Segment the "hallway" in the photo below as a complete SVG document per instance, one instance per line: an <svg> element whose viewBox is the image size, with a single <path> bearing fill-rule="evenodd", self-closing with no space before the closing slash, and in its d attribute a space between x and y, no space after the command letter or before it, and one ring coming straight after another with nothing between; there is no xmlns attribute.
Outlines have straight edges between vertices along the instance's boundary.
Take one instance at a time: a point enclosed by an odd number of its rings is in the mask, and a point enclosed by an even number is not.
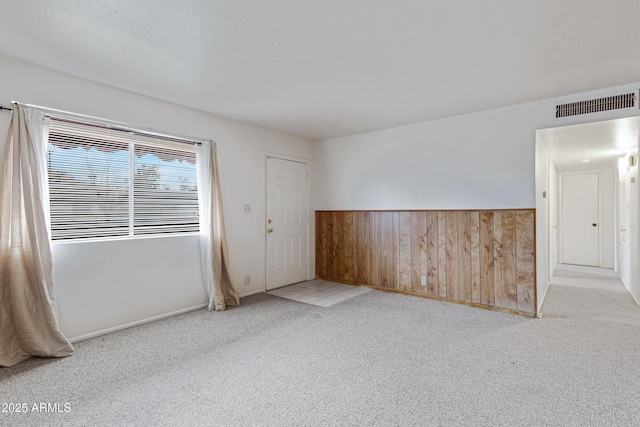
<svg viewBox="0 0 640 427"><path fill-rule="evenodd" d="M541 310L543 318L586 319L636 325L640 326L640 309L613 270L560 264L551 279L551 283L548 293Z"/></svg>

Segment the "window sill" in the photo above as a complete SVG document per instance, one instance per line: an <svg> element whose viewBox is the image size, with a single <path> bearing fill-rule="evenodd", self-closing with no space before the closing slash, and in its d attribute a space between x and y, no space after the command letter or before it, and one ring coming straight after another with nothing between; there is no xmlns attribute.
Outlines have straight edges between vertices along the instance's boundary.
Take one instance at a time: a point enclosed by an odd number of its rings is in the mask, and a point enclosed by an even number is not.
<svg viewBox="0 0 640 427"><path fill-rule="evenodd" d="M86 243L116 242L123 241L131 241L153 239L162 239L183 237L192 236L196 236L200 234L199 232L186 232L184 233L175 233L159 234L147 235L125 236L121 236L97 238L81 238L75 239L53 240L51 245L79 244Z"/></svg>

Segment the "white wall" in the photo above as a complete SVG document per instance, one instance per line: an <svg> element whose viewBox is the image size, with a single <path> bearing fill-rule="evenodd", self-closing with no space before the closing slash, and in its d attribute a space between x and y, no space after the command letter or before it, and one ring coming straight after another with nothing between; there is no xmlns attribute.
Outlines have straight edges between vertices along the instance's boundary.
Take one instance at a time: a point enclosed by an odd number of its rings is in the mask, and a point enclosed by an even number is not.
<svg viewBox="0 0 640 427"><path fill-rule="evenodd" d="M54 243L53 248L55 282L61 330L69 337L74 338L92 335L99 331L114 328L197 306L207 300L200 273L200 260L198 250L198 235L191 236L159 237L101 242L70 243Z"/></svg>
<svg viewBox="0 0 640 427"><path fill-rule="evenodd" d="M617 110L559 119L555 119L555 105L564 102L587 99L638 90L639 82L626 85L592 91L561 98L545 100L351 136L321 141L315 144L315 208L321 210L359 209L364 210L387 209L474 209L535 208L534 182L535 152L535 130L545 128L638 115L638 109Z"/></svg>
<svg viewBox="0 0 640 427"><path fill-rule="evenodd" d="M616 269L624 286L630 289L629 274L629 254L628 233L630 217L629 218L630 198L630 182L628 170L629 158L629 154L619 159L617 171L618 182L617 201L617 230L619 230L617 245L617 260Z"/></svg>
<svg viewBox="0 0 640 427"><path fill-rule="evenodd" d="M549 262L543 262L550 258L550 229L552 222L550 218L550 199L552 191L550 184L550 170L553 166L543 140L538 131L536 138L535 149L535 195L536 217L536 292L537 313L539 314L548 290L552 271Z"/></svg>
<svg viewBox="0 0 640 427"><path fill-rule="evenodd" d="M628 206L628 215L626 227L626 250L621 242L619 257L619 270L622 282L631 294L638 305L640 305L640 279L639 275L640 247L640 217L639 206L640 190L638 187L638 164L627 168L629 154L626 154L624 162L625 167L618 169L619 181L626 183L623 190L626 195ZM625 228L624 221L619 224L619 228ZM625 195L621 194L618 196L624 201ZM624 213L617 215L621 220Z"/></svg>
<svg viewBox="0 0 640 427"><path fill-rule="evenodd" d="M554 106L550 100L511 107L488 111L321 142L315 145L316 179L316 209L475 209L534 208L534 147L536 129L553 125Z"/></svg>
<svg viewBox="0 0 640 427"><path fill-rule="evenodd" d="M615 224L616 196L617 182L614 169L605 169L601 171L600 180L601 189L600 190L601 197L600 234L600 267L615 269L615 245L616 231Z"/></svg>
<svg viewBox="0 0 640 427"><path fill-rule="evenodd" d="M628 173L630 185L629 200L629 226L627 230L628 234L628 254L629 282L626 286L634 298L637 304L640 304L640 279L639 275L640 253L640 214L639 207L640 190L638 182L638 163L636 162L635 166L631 167Z"/></svg>
<svg viewBox="0 0 640 427"><path fill-rule="evenodd" d="M265 233L265 151L311 160L313 156L312 143L308 140L198 111L94 83L27 64L0 56L0 104L7 106L12 100L122 122L135 126L217 141L227 238L229 245L232 275L236 288L242 296L263 290ZM200 270L198 245L194 236L182 236L105 242L53 244L54 276L62 331L70 338L81 336L200 305L206 301ZM0 152L4 151L5 137L10 114L0 111ZM244 202L253 204L253 214L242 214ZM251 274L253 284L244 285L244 274ZM140 265L147 267L144 273L140 271Z"/></svg>
<svg viewBox="0 0 640 427"><path fill-rule="evenodd" d="M548 180L549 184L549 188L548 192L549 196L549 239L549 267L550 275L553 275L554 272L558 263L559 219L559 174L555 166L551 160L549 166L549 175Z"/></svg>

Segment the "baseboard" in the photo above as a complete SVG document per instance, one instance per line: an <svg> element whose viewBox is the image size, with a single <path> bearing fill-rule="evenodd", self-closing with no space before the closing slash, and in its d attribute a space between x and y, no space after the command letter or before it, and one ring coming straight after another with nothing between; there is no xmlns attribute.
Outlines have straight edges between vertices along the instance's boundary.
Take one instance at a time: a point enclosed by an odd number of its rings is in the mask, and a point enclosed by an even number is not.
<svg viewBox="0 0 640 427"><path fill-rule="evenodd" d="M355 285L358 286L362 286L381 291L406 295L446 302L461 305L493 311L497 311L509 314L513 314L531 318L537 317L535 314L512 309L493 306L477 303L459 300L443 297L412 292L376 286L366 285Z"/></svg>
<svg viewBox="0 0 640 427"><path fill-rule="evenodd" d="M327 281L345 284L360 287L365 287L386 292L395 293L440 301L441 301L483 309L491 311L498 311L510 314L514 314L526 317L533 318L537 316L533 313L525 312L511 309L493 306L443 297L412 292L400 290L392 288L381 287L352 281L346 281L318 276L319 279Z"/></svg>
<svg viewBox="0 0 640 427"><path fill-rule="evenodd" d="M264 292L263 290L255 290L245 293L239 294L239 297L242 298L252 295Z"/></svg>
<svg viewBox="0 0 640 427"><path fill-rule="evenodd" d="M640 302L638 299L631 290L630 285L629 285L622 280L622 278L620 278L620 280L625 288L636 304L636 305L640 306Z"/></svg>
<svg viewBox="0 0 640 427"><path fill-rule="evenodd" d="M70 343L74 343L104 335L137 326L170 317L201 309L209 306L206 303L195 306L148 318L137 321L114 327L101 330L69 339Z"/></svg>
<svg viewBox="0 0 640 427"><path fill-rule="evenodd" d="M542 297L540 304L540 309L537 308L539 307L536 307L537 314L536 315L537 318L542 318L543 316L541 309L547 296L551 283L548 283L546 287L545 291Z"/></svg>

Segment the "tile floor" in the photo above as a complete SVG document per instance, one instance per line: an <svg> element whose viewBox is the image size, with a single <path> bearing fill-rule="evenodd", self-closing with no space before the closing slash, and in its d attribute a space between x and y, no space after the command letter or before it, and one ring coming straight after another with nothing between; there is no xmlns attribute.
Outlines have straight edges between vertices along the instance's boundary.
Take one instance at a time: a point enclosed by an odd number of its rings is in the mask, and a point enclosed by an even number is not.
<svg viewBox="0 0 640 427"><path fill-rule="evenodd" d="M276 289L267 292L268 294L288 299L323 307L327 307L370 291L370 288L354 286L321 280L318 279L308 281L299 283Z"/></svg>

